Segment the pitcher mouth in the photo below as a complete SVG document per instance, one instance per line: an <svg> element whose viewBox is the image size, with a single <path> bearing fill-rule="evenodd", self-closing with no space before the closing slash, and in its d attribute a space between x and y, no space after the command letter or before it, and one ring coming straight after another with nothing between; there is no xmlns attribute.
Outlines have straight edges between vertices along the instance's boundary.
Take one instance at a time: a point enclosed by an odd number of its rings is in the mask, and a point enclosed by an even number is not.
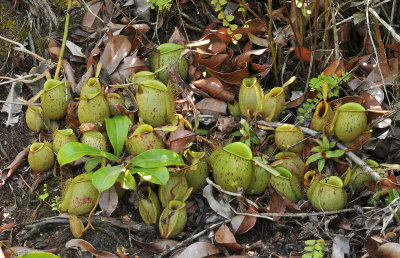
<svg viewBox="0 0 400 258"><path fill-rule="evenodd" d="M242 83L244 87L251 88L256 82L257 84L257 79L254 77L250 77L252 78L247 78L243 79Z"/></svg>
<svg viewBox="0 0 400 258"><path fill-rule="evenodd" d="M329 104L325 101L320 102L317 106L316 109L315 113L316 112L318 118L323 118L327 115L329 107Z"/></svg>
<svg viewBox="0 0 400 258"><path fill-rule="evenodd" d="M320 181L320 183L326 185L339 188L343 188L343 182L339 177L335 176L332 176L325 178Z"/></svg>

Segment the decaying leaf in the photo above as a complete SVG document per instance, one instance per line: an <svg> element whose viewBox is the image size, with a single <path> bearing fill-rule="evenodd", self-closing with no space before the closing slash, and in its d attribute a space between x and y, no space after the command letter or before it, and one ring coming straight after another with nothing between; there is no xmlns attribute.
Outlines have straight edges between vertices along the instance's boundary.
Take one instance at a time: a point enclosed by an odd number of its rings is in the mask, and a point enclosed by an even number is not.
<svg viewBox="0 0 400 258"><path fill-rule="evenodd" d="M176 246L179 242L174 240L165 239L154 242L146 243L133 239L135 243L136 244L141 247L147 250L148 251L155 253L160 253L165 251L171 248L172 247Z"/></svg>
<svg viewBox="0 0 400 258"><path fill-rule="evenodd" d="M223 200L217 201L213 194L212 189L213 191L213 187L209 185L208 185L203 188L203 195L207 200L210 207L219 215L228 219L229 219L233 217L233 213L230 208L229 204L225 203Z"/></svg>
<svg viewBox="0 0 400 258"><path fill-rule="evenodd" d="M129 41L127 36L122 35L118 35L113 37L112 38L108 43L107 43L103 53L102 54L100 58L100 62L103 64L103 68L107 71L108 74L112 74L118 66L123 59L127 56L131 49L131 42Z"/></svg>
<svg viewBox="0 0 400 258"><path fill-rule="evenodd" d="M69 240L65 245L66 248L71 248L78 249L92 253L93 255L97 257L111 258L115 258L119 257L109 252L103 251L99 251L93 247L90 243L82 239L71 239L73 240Z"/></svg>
<svg viewBox="0 0 400 258"><path fill-rule="evenodd" d="M101 193L99 203L99 205L102 210L103 215L109 217L113 213L117 206L118 202L118 195L116 191L114 186L102 192Z"/></svg>
<svg viewBox="0 0 400 258"><path fill-rule="evenodd" d="M235 235L239 235L247 232L252 228L254 227L257 221L257 218L252 216L239 215L232 218L231 224ZM258 214L258 212L255 208L254 206L250 206L250 208L244 213L257 214Z"/></svg>
<svg viewBox="0 0 400 258"><path fill-rule="evenodd" d="M201 79L202 80L193 81L192 84L201 89L205 92L209 94L211 96L225 101L232 102L234 98L234 94L228 90L224 88L224 87L219 79L212 77L211 78Z"/></svg>
<svg viewBox="0 0 400 258"><path fill-rule="evenodd" d="M237 243L235 238L232 232L230 231L229 227L225 224L223 224L218 230L215 235L215 241L218 243L223 245L229 249L235 252L241 251L242 249L241 245Z"/></svg>
<svg viewBox="0 0 400 258"><path fill-rule="evenodd" d="M212 256L217 254L221 252L220 251L216 246L211 243L205 242L196 242L185 248L183 251L176 255L171 256L171 258L182 258L193 257L197 257L199 258Z"/></svg>

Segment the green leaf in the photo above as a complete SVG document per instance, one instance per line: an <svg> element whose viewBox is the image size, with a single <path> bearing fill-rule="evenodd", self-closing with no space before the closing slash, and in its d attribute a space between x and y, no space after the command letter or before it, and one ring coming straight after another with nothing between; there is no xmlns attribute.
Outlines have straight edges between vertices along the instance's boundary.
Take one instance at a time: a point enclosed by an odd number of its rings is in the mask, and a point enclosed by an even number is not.
<svg viewBox="0 0 400 258"><path fill-rule="evenodd" d="M219 3L222 5L226 5L227 4L227 0L219 0Z"/></svg>
<svg viewBox="0 0 400 258"><path fill-rule="evenodd" d="M166 167L145 168L138 168L132 167L128 169L133 173L136 173L140 175L144 180L157 184L164 186L165 186L167 182L169 179L169 173Z"/></svg>
<svg viewBox="0 0 400 258"><path fill-rule="evenodd" d="M331 149L335 147L336 143L336 141L332 141L331 143L330 141L330 148L328 149Z"/></svg>
<svg viewBox="0 0 400 258"><path fill-rule="evenodd" d="M229 26L229 22L227 20L223 20L223 26L225 27Z"/></svg>
<svg viewBox="0 0 400 258"><path fill-rule="evenodd" d="M168 166L173 165L182 166L186 165L183 160L182 157L175 152L170 150L157 148L155 149L151 149L144 152L136 156L127 162L131 164L136 167L148 168L152 168Z"/></svg>
<svg viewBox="0 0 400 258"><path fill-rule="evenodd" d="M103 158L99 157L96 157L94 158L93 158L87 161L84 166L85 171L90 172L98 165L101 163L101 159Z"/></svg>
<svg viewBox="0 0 400 258"><path fill-rule="evenodd" d="M119 174L125 170L124 166L122 165L118 165L120 166L107 167L103 167L98 170L93 174L92 178L92 182L95 187L100 191L98 192L102 192L108 189L113 186L119 176Z"/></svg>
<svg viewBox="0 0 400 258"><path fill-rule="evenodd" d="M307 254L303 254L302 257L303 258L313 258L313 253L305 253Z"/></svg>
<svg viewBox="0 0 400 258"><path fill-rule="evenodd" d="M240 40L242 38L242 34L235 34L234 37L236 40Z"/></svg>
<svg viewBox="0 0 400 258"><path fill-rule="evenodd" d="M234 136L242 136L241 132L239 130L234 132L231 134Z"/></svg>
<svg viewBox="0 0 400 258"><path fill-rule="evenodd" d="M326 160L324 159L320 159L318 162L318 170L321 172L323 169L325 165Z"/></svg>
<svg viewBox="0 0 400 258"><path fill-rule="evenodd" d="M275 176L279 176L280 174L277 170L270 166L266 164L260 160L256 158L251 159L259 166L266 170L268 172Z"/></svg>
<svg viewBox="0 0 400 258"><path fill-rule="evenodd" d="M306 239L305 244L309 246L310 245L315 245L316 244L316 240L312 239L311 240L307 240Z"/></svg>
<svg viewBox="0 0 400 258"><path fill-rule="evenodd" d="M127 115L119 115L117 116L112 117L114 118L109 118L105 119L105 122L108 136L112 146L114 150L114 154L117 156L121 156L125 140L127 137L129 126L129 119Z"/></svg>
<svg viewBox="0 0 400 258"><path fill-rule="evenodd" d="M229 15L225 17L228 22L232 21L234 18L234 16L233 15Z"/></svg>
<svg viewBox="0 0 400 258"><path fill-rule="evenodd" d="M230 27L231 30L234 31L238 28L238 25L234 24L231 24Z"/></svg>
<svg viewBox="0 0 400 258"><path fill-rule="evenodd" d="M260 143L259 138L257 136L252 136L250 139L252 140L250 141L257 145Z"/></svg>
<svg viewBox="0 0 400 258"><path fill-rule="evenodd" d="M307 160L305 164L306 165L308 165L318 160L323 159L323 157L321 153L318 153L311 155Z"/></svg>
<svg viewBox="0 0 400 258"><path fill-rule="evenodd" d="M224 12L222 11L220 12L219 13L217 17L219 19L223 19L225 16Z"/></svg>
<svg viewBox="0 0 400 258"><path fill-rule="evenodd" d="M300 113L305 114L306 112L307 111L303 108L298 108L298 110Z"/></svg>
<svg viewBox="0 0 400 258"><path fill-rule="evenodd" d="M17 258L56 258L60 257L56 255L48 252L31 252L33 253L29 253L22 255L17 256Z"/></svg>
<svg viewBox="0 0 400 258"><path fill-rule="evenodd" d="M304 250L309 251L314 251L314 246L308 246L304 247Z"/></svg>
<svg viewBox="0 0 400 258"><path fill-rule="evenodd" d="M328 138L325 136L322 137L323 145L324 150L329 150L330 148L330 144Z"/></svg>
<svg viewBox="0 0 400 258"><path fill-rule="evenodd" d="M71 142L66 144L59 150L57 157L58 161L61 167L62 166L76 160L84 156L88 155L107 158L107 159L112 160L119 162L120 162L119 158L112 154L108 152L99 150L79 142Z"/></svg>
<svg viewBox="0 0 400 258"><path fill-rule="evenodd" d="M215 8L216 13L217 12L222 10L222 6L219 4L218 3L216 7Z"/></svg>
<svg viewBox="0 0 400 258"><path fill-rule="evenodd" d="M136 188L136 184L135 180L130 171L127 170L123 173L119 174L117 181L121 186L123 189L130 190L135 190Z"/></svg>
<svg viewBox="0 0 400 258"><path fill-rule="evenodd" d="M246 138L250 136L249 135L248 131L245 130L241 128L239 131L240 131L241 135L242 135Z"/></svg>
<svg viewBox="0 0 400 258"><path fill-rule="evenodd" d="M321 152L321 146L315 146L309 151L312 152Z"/></svg>
<svg viewBox="0 0 400 258"><path fill-rule="evenodd" d="M345 152L342 150L337 150L333 151L330 151L326 152L326 158L338 158L342 156L342 154L343 156Z"/></svg>

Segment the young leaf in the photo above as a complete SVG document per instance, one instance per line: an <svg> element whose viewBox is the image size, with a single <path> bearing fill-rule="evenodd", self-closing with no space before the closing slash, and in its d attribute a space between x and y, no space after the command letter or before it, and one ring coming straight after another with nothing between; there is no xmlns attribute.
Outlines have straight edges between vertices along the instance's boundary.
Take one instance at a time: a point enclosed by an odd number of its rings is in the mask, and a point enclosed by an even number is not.
<svg viewBox="0 0 400 258"><path fill-rule="evenodd" d="M112 160L119 162L119 158L112 154L105 151L101 151L99 150L79 142L72 142L65 144L59 151L57 157L58 163L62 166L66 164L76 160L84 156L88 155L107 158L107 159Z"/></svg>
<svg viewBox="0 0 400 258"><path fill-rule="evenodd" d="M125 170L124 166L122 165L117 165L119 166L107 167L103 167L98 170L93 174L92 178L92 182L95 187L100 191L98 192L102 192L112 187L116 181L119 176L119 174Z"/></svg>
<svg viewBox="0 0 400 258"><path fill-rule="evenodd" d="M112 146L114 150L114 154L117 156L121 156L125 140L127 137L129 126L129 118L125 115L119 115L117 116L112 117L114 118L109 118L105 119L106 127L108 136Z"/></svg>
<svg viewBox="0 0 400 258"><path fill-rule="evenodd" d="M123 173L120 173L118 178L117 181L120 184L123 189L130 190L135 190L136 188L136 183L134 178L133 177L131 172L127 170Z"/></svg>
<svg viewBox="0 0 400 258"><path fill-rule="evenodd" d="M255 158L251 159L259 166L261 167L270 173L275 176L279 176L280 174L279 172L272 167L264 163L260 160Z"/></svg>
<svg viewBox="0 0 400 258"><path fill-rule="evenodd" d="M242 134L239 130L234 132L231 134L234 136L242 136Z"/></svg>
<svg viewBox="0 0 400 258"><path fill-rule="evenodd" d="M185 164L181 156L175 152L170 150L157 148L155 149L151 149L144 152L136 156L127 162L132 164L135 167L148 168L152 168L163 167L173 165L184 166Z"/></svg>
<svg viewBox="0 0 400 258"><path fill-rule="evenodd" d="M305 164L306 165L308 165L320 159L323 159L323 157L321 153L316 153L312 155L311 155L307 160Z"/></svg>
<svg viewBox="0 0 400 258"><path fill-rule="evenodd" d="M232 21L234 18L234 16L233 15L229 15L225 17L228 22Z"/></svg>
<svg viewBox="0 0 400 258"><path fill-rule="evenodd" d="M96 157L94 158L93 158L87 161L84 166L85 171L90 172L98 165L101 163L101 159L103 158L99 157Z"/></svg>
<svg viewBox="0 0 400 258"><path fill-rule="evenodd" d="M321 146L315 146L309 151L312 152L321 152Z"/></svg>
<svg viewBox="0 0 400 258"><path fill-rule="evenodd" d="M316 244L316 240L312 239L308 240L307 241L306 239L305 244L309 246L311 245L315 245Z"/></svg>
<svg viewBox="0 0 400 258"><path fill-rule="evenodd" d="M325 136L322 137L323 143L323 149L325 150L329 150L330 148L330 144L328 138Z"/></svg>
<svg viewBox="0 0 400 258"><path fill-rule="evenodd" d="M166 167L145 168L138 168L132 167L128 170L132 173L136 173L140 175L144 180L157 184L164 186L165 186L167 182L169 179L169 173Z"/></svg>
<svg viewBox="0 0 400 258"><path fill-rule="evenodd" d="M330 151L326 152L326 158L338 158L342 156L342 154L343 156L345 152L342 150L337 150L333 151Z"/></svg>
<svg viewBox="0 0 400 258"><path fill-rule="evenodd" d="M325 161L327 160L324 159L320 159L318 162L318 170L321 172L323 169L325 165Z"/></svg>

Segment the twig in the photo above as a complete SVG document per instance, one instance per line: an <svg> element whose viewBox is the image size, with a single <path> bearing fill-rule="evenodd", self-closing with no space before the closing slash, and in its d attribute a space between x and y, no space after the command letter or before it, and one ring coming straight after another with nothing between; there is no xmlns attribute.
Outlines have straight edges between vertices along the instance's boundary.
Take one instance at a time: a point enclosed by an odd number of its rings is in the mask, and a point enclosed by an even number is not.
<svg viewBox="0 0 400 258"><path fill-rule="evenodd" d="M219 191L228 195L239 197L243 196L241 195L243 194L238 193L234 193L229 191L227 191L221 188L222 187L218 185L213 182L207 177L206 179L207 183L215 188Z"/></svg>
<svg viewBox="0 0 400 258"><path fill-rule="evenodd" d="M27 104L23 102L19 102L7 101L0 100L0 103L12 104L17 105L23 105L23 106L27 105ZM39 106L42 104L38 103L32 103L34 104L29 104L32 105Z"/></svg>
<svg viewBox="0 0 400 258"><path fill-rule="evenodd" d="M333 31L334 44L335 48L334 47L335 53L335 59L339 59L339 48L338 35L335 14L335 9L332 4L331 12L332 12L331 16L332 14Z"/></svg>
<svg viewBox="0 0 400 258"><path fill-rule="evenodd" d="M394 39L398 42L400 42L400 37L393 28L392 26L391 26L379 16L373 8L368 8L369 11L386 29L390 32Z"/></svg>
<svg viewBox="0 0 400 258"><path fill-rule="evenodd" d="M101 18L94 13L92 11L88 5L87 5L85 1L81 0L78 0L78 2L80 2L85 10L89 12L95 17L100 20L103 24L104 26L106 23Z"/></svg>
<svg viewBox="0 0 400 258"><path fill-rule="evenodd" d="M371 0L367 0L367 4L365 12L366 16L366 22L368 30L368 34L371 40L371 44L374 50L376 58L377 65L382 81L384 89L385 94L388 102L389 106L391 106L390 100L387 92L385 83L384 78L380 64L378 55L373 38L369 22L369 13L370 7L369 9L370 1Z"/></svg>
<svg viewBox="0 0 400 258"><path fill-rule="evenodd" d="M212 230L216 228L224 223L227 223L231 221L232 220L225 220L212 225L204 230L188 238L174 246L168 249L156 256L156 258L160 258L165 256L174 251L186 245L195 239L206 233L207 231Z"/></svg>
<svg viewBox="0 0 400 258"><path fill-rule="evenodd" d="M46 60L42 57L31 51L27 49L20 43L10 39L4 37L0 35L0 39L6 41L15 45L17 45L17 47L12 48L17 51L23 52L31 56L36 59L40 62L44 61Z"/></svg>
<svg viewBox="0 0 400 258"><path fill-rule="evenodd" d="M314 216L322 216L338 214L345 213L354 212L358 212L359 210L360 209L352 208L348 208L350 209L346 209L331 211L316 212L300 213L262 213L256 214L248 213L244 213L233 211L238 215L242 215L255 217L262 218L270 219L270 217L301 217L299 218ZM366 210L370 210L377 209L374 207L364 207L361 209Z"/></svg>
<svg viewBox="0 0 400 258"><path fill-rule="evenodd" d="M2 82L1 81L0 86L3 85L8 84L14 82L21 82L25 84L30 84L34 83L38 81L46 76L46 74L45 72L41 74L29 74L24 76L20 76L17 78L4 77L0 77L0 79L9 79L8 81ZM30 78L34 76L38 76L36 78L29 80L25 80L26 78Z"/></svg>

